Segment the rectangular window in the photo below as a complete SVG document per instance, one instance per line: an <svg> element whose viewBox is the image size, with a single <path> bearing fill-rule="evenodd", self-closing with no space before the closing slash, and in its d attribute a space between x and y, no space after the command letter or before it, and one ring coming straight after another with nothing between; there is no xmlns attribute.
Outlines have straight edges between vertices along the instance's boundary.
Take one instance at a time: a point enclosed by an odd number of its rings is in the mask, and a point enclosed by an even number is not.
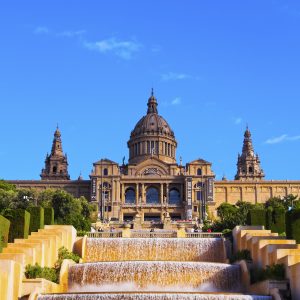
<svg viewBox="0 0 300 300"><path fill-rule="evenodd" d="M196 206L194 206L194 212L197 212L198 211L198 207Z"/></svg>
<svg viewBox="0 0 300 300"><path fill-rule="evenodd" d="M197 200L200 201L202 200L202 192L201 191L197 191Z"/></svg>

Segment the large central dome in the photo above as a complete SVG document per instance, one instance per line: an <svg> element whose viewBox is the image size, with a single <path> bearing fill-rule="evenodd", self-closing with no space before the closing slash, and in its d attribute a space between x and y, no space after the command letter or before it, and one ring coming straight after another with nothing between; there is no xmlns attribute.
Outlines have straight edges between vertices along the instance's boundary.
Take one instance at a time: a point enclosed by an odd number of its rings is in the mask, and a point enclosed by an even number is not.
<svg viewBox="0 0 300 300"><path fill-rule="evenodd" d="M130 140L128 141L129 153L129 163L137 163L143 160L154 156L168 163L176 163L176 151L177 143L175 139L174 133L168 123L162 116L158 115L158 111L157 108L158 104L152 90L151 96L148 100L148 104L147 114L140 119L131 133Z"/></svg>

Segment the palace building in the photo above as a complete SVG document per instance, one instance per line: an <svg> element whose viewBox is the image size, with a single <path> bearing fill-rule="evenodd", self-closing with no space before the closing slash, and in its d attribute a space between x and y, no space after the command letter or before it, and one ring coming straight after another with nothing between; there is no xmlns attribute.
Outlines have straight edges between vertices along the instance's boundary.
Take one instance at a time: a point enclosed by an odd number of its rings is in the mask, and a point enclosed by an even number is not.
<svg viewBox="0 0 300 300"><path fill-rule="evenodd" d="M174 220L200 220L205 218L208 209L210 213L216 214L216 208L223 202L235 203L239 200L255 203L261 203L274 196L284 196L290 194L300 195L300 181L264 180L265 174L261 167L259 157L254 151L250 130L246 128L241 154L238 155L237 164L237 170L234 180L215 180L215 175L212 169L212 163L200 158L183 165L181 159L177 162L176 156L177 142L173 131L167 121L158 114L158 104L152 90L152 92L147 104L147 112L137 123L131 133L127 143L129 154L128 163L119 164L106 158L100 160L93 163L93 169L88 180L84 180L80 177L76 180L70 180L67 157L63 151L60 129L55 130L51 153L46 156L45 165L41 173L41 180L16 180L8 181L21 188L35 188L39 190L48 188L63 189L77 197L84 196L91 201L98 204L101 219L109 219L123 221L129 221L138 216L142 222L151 220L162 221L166 215Z"/></svg>

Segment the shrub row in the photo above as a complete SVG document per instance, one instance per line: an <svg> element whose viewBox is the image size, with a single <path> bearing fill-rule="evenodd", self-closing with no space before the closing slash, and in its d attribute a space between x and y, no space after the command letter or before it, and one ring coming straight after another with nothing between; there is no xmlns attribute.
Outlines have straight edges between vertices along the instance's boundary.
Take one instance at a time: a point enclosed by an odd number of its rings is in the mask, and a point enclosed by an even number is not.
<svg viewBox="0 0 300 300"><path fill-rule="evenodd" d="M44 228L44 225L50 225L54 224L54 212L53 208L47 208L45 209L41 207L30 207L26 210L20 209L15 209L5 210L4 217L10 222L10 227L8 237L8 242L13 242L17 238L27 238L31 232L36 232L40 229ZM1 218L0 220L0 236L2 231ZM1 250L1 242L2 238L1 236L0 245L0 252ZM7 244L7 238L6 241Z"/></svg>
<svg viewBox="0 0 300 300"><path fill-rule="evenodd" d="M247 225L264 225L268 229L269 229L273 232L282 233L286 233L287 238L291 239L295 239L300 244L300 209L295 209L285 212L284 208L274 208L276 209L258 210L250 210L248 214L248 220Z"/></svg>
<svg viewBox="0 0 300 300"><path fill-rule="evenodd" d="M15 237L16 238L27 238L28 236L29 229L30 223L30 213L25 210L21 209L13 209L15 210L10 209L12 210L7 210L3 216L9 220L11 225L10 227L8 239L9 242L14 242Z"/></svg>
<svg viewBox="0 0 300 300"><path fill-rule="evenodd" d="M4 217L0 215L0 252L2 252L2 249L7 246L9 231L10 225L10 221Z"/></svg>
<svg viewBox="0 0 300 300"><path fill-rule="evenodd" d="M287 238L291 239L295 239L298 244L300 243L300 209L293 209L295 210L288 211L286 214L286 232Z"/></svg>

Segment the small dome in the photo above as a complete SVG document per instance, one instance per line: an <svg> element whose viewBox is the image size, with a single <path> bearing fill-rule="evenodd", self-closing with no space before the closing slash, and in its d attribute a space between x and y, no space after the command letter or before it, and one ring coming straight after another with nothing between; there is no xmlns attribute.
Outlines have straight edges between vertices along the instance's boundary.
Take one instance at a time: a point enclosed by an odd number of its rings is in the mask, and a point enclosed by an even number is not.
<svg viewBox="0 0 300 300"><path fill-rule="evenodd" d="M157 105L158 107L157 101L153 93L153 88L149 99L148 100L148 106L147 115L143 116L137 123L134 129L131 133L131 138L134 138L140 135L147 134L153 134L166 135L174 138L174 133L167 122L162 116L158 115Z"/></svg>
<svg viewBox="0 0 300 300"><path fill-rule="evenodd" d="M145 116L144 116L139 120L134 129L131 133L131 138L134 138L140 135L147 134L147 135L152 134L166 135L172 137L174 137L174 133L165 119L161 116L155 113L150 113Z"/></svg>

